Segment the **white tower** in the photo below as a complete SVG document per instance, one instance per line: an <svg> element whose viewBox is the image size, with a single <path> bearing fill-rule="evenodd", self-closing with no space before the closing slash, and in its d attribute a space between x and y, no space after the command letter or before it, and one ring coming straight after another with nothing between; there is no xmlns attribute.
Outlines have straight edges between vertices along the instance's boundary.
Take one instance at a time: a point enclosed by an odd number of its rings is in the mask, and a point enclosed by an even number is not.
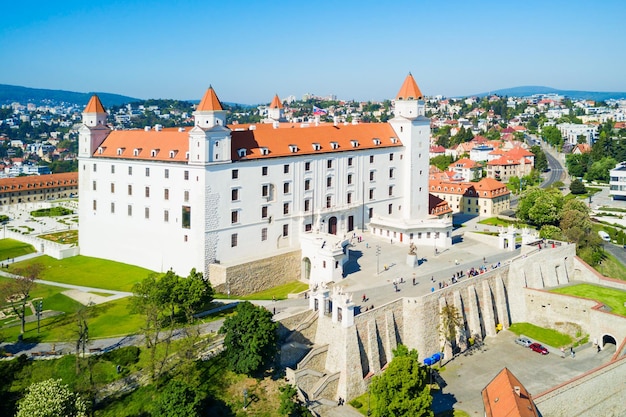
<svg viewBox="0 0 626 417"><path fill-rule="evenodd" d="M430 131L430 120L425 117L425 107L422 94L412 75L409 73L396 97L394 113L395 117L389 121L405 147L406 151L405 156L403 194L403 219L408 220L424 219L428 217L428 204L429 200L428 179Z"/></svg>
<svg viewBox="0 0 626 417"><path fill-rule="evenodd" d="M280 100L277 94L276 94L273 99L268 109L268 118L272 122L280 122L285 121L284 114L284 109Z"/></svg>
<svg viewBox="0 0 626 417"><path fill-rule="evenodd" d="M93 95L82 113L82 118L83 124L79 130L79 157L91 157L97 149L108 135L110 131L106 124L107 114L100 100L97 95Z"/></svg>
<svg viewBox="0 0 626 417"><path fill-rule="evenodd" d="M189 140L189 158L188 163L192 165L197 164L204 164L216 162L231 162L231 143L230 130L226 126L226 112L223 108L213 88L209 87L202 100L193 114L195 119L195 127L190 131Z"/></svg>

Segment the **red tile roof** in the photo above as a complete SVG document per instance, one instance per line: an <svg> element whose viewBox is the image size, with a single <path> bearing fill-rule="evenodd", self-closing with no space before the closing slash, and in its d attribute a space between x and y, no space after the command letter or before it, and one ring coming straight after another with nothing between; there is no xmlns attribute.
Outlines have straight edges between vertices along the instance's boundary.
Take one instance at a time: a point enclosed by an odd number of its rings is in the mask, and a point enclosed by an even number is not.
<svg viewBox="0 0 626 417"><path fill-rule="evenodd" d="M482 395L486 417L537 417L539 414L530 394L516 377L505 367L482 391Z"/></svg>
<svg viewBox="0 0 626 417"><path fill-rule="evenodd" d="M98 96L94 94L90 99L84 110L84 113L106 113L106 112Z"/></svg>
<svg viewBox="0 0 626 417"><path fill-rule="evenodd" d="M282 109L283 107L281 102L277 94L276 94L273 99L269 107L272 108Z"/></svg>
<svg viewBox="0 0 626 417"><path fill-rule="evenodd" d="M409 99L415 100L422 99L423 95L420 90L411 73L409 73L406 78L401 88L396 97L396 99L401 100L411 100Z"/></svg>
<svg viewBox="0 0 626 417"><path fill-rule="evenodd" d="M46 189L64 186L78 186L78 172L71 172L66 173L26 176L0 179L0 191L5 191L21 189Z"/></svg>
<svg viewBox="0 0 626 417"><path fill-rule="evenodd" d="M449 206L448 202L432 194L429 194L429 214L438 216L448 214L452 213L452 209Z"/></svg>
<svg viewBox="0 0 626 417"><path fill-rule="evenodd" d="M201 101L196 110L199 111L215 111L224 110L213 88L210 86Z"/></svg>

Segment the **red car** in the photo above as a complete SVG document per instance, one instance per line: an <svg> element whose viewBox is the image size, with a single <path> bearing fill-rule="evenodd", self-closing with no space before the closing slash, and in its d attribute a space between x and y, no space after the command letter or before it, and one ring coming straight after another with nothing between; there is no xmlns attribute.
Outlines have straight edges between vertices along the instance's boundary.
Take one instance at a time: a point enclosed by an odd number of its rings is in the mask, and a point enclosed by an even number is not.
<svg viewBox="0 0 626 417"><path fill-rule="evenodd" d="M549 353L549 351L539 343L533 343L529 345L529 348L535 352L542 353L540 354L545 355Z"/></svg>

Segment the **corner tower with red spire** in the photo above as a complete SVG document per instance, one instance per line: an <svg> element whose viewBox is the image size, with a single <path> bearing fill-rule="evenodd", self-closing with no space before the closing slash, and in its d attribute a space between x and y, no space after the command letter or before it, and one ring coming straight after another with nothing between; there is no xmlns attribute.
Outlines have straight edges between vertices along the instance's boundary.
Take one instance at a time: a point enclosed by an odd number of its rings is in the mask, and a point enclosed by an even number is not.
<svg viewBox="0 0 626 417"><path fill-rule="evenodd" d="M282 122L285 121L284 113L284 109L280 99L278 95L276 94L273 99L268 108L268 118L270 123Z"/></svg>
<svg viewBox="0 0 626 417"><path fill-rule="evenodd" d="M89 157L95 153L97 149L108 135L111 132L106 123L107 118L107 114L98 96L94 94L90 99L82 114L82 120L83 124L79 130L79 157Z"/></svg>
<svg viewBox="0 0 626 417"><path fill-rule="evenodd" d="M195 127L190 131L189 138L189 156L188 163L191 165L204 165L210 163L231 161L231 140L230 129L226 127L226 112L212 87L210 86L193 114L195 121Z"/></svg>

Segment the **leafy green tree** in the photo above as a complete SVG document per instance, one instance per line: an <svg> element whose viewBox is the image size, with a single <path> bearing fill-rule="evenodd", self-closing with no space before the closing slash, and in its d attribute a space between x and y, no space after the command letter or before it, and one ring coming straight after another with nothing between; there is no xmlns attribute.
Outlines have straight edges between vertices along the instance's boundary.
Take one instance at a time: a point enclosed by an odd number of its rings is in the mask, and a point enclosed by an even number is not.
<svg viewBox="0 0 626 417"><path fill-rule="evenodd" d="M583 154L568 154L566 157L566 166L568 170L569 175L573 177L577 177L582 178L586 173L588 168L591 164L591 158L590 154L587 153Z"/></svg>
<svg viewBox="0 0 626 417"><path fill-rule="evenodd" d="M517 211L517 217L521 220L539 226L547 224L557 225L560 218L561 210L563 206L563 197L560 191L554 188L546 189L541 189L534 187L525 191L520 198Z"/></svg>
<svg viewBox="0 0 626 417"><path fill-rule="evenodd" d="M13 312L17 315L20 320L20 333L24 335L25 329L26 306L31 292L36 285L35 281L44 269L42 263L34 263L22 268L16 268L13 272L18 276L14 279L8 280L0 292L4 295L4 299L8 300Z"/></svg>
<svg viewBox="0 0 626 417"><path fill-rule="evenodd" d="M602 249L602 241L598 235L594 233L592 223L589 214L589 209L583 201L575 199L567 201L563 207L560 225L563 235L565 239L577 245L577 254L586 262L593 266L600 262L604 256Z"/></svg>
<svg viewBox="0 0 626 417"><path fill-rule="evenodd" d="M177 294L177 305L184 313L188 324L194 321L194 315L199 312L200 308L208 304L213 300L214 292L209 280L204 279L202 272L197 271L193 267L188 277L179 279L175 290Z"/></svg>
<svg viewBox="0 0 626 417"><path fill-rule="evenodd" d="M572 181L569 188L571 193L576 195L579 194L585 194L587 190L586 189L585 185L577 178L573 180Z"/></svg>
<svg viewBox="0 0 626 417"><path fill-rule="evenodd" d="M38 383L32 384L28 389L26 394L19 404L16 417L87 417L87 404L77 395L71 391L67 385L64 385L60 379L49 379Z"/></svg>
<svg viewBox="0 0 626 417"><path fill-rule="evenodd" d="M550 145L558 147L560 149L563 143L562 135L559 129L554 126L543 126L542 129L541 134L544 140L550 144Z"/></svg>
<svg viewBox="0 0 626 417"><path fill-rule="evenodd" d="M444 340L444 349L446 344L449 344L452 351L454 352L458 330L457 329L461 327L463 323L463 319L456 306L447 303L440 311L440 326L439 331Z"/></svg>
<svg viewBox="0 0 626 417"><path fill-rule="evenodd" d="M560 228L556 226L550 225L543 225L539 231L539 235L541 238L548 239L563 240L563 236Z"/></svg>
<svg viewBox="0 0 626 417"><path fill-rule="evenodd" d="M449 165L454 161L454 158L450 155L439 155L430 159L430 164L435 166L441 170L444 171L448 170Z"/></svg>
<svg viewBox="0 0 626 417"><path fill-rule="evenodd" d="M290 384L279 387L280 395L279 397L281 402L278 411L282 416L295 417L304 417L311 416L311 414L307 408L303 404L298 401L296 388Z"/></svg>
<svg viewBox="0 0 626 417"><path fill-rule="evenodd" d="M585 177L589 181L599 181L608 182L610 175L610 170L614 168L616 164L616 160L611 157L604 157L597 161L593 162L589 168Z"/></svg>
<svg viewBox="0 0 626 417"><path fill-rule="evenodd" d="M409 351L407 347L400 344L394 352L394 358L383 373L373 377L370 387L370 391L375 400L375 405L372 415L381 417L385 416L394 417L406 416L419 417L430 417L434 415L431 409L432 399L428 382L426 367L419 363L417 350Z"/></svg>
<svg viewBox="0 0 626 417"><path fill-rule="evenodd" d="M234 315L227 317L219 332L225 335L224 343L225 349L225 357L231 370L250 375L258 371L269 362L273 360L277 352L277 334L278 324L272 320L272 314L264 308L246 301L238 304Z"/></svg>
<svg viewBox="0 0 626 417"><path fill-rule="evenodd" d="M201 400L194 389L188 385L178 380L172 380L162 389L156 401L155 408L152 414L155 417L192 417L199 416Z"/></svg>
<svg viewBox="0 0 626 417"><path fill-rule="evenodd" d="M530 150L534 155L534 167L537 171L542 172L547 171L548 167L547 157L539 145L533 145Z"/></svg>

